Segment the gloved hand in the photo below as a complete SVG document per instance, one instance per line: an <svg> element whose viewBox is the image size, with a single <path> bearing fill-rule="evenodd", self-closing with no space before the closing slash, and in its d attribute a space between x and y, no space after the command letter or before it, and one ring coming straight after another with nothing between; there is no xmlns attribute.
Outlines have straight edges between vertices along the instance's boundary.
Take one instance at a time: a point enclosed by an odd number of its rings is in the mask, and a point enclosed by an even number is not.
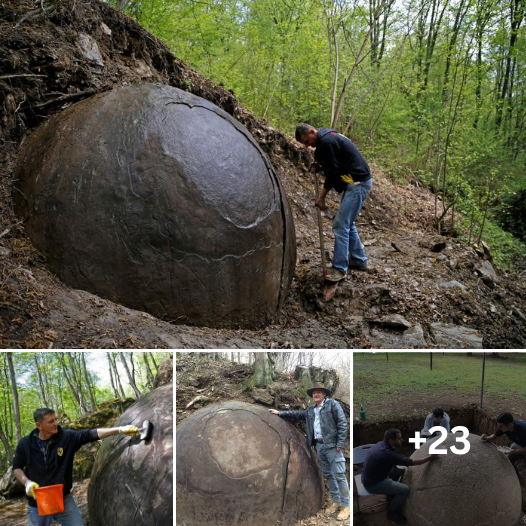
<svg viewBox="0 0 526 526"><path fill-rule="evenodd" d="M139 431L138 427L130 425L127 426L119 427L119 433L122 434L129 436L139 435Z"/></svg>
<svg viewBox="0 0 526 526"><path fill-rule="evenodd" d="M25 484L26 494L32 498L36 498L33 490L40 487L37 483L30 480L27 480Z"/></svg>

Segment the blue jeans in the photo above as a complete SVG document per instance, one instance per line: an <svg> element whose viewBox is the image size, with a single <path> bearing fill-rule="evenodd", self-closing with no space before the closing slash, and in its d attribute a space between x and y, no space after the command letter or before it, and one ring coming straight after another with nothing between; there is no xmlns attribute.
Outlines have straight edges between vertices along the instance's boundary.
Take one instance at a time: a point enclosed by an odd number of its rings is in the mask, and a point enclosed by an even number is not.
<svg viewBox="0 0 526 526"><path fill-rule="evenodd" d="M356 265L367 265L368 259L364 251L355 225L355 221L362 207L372 188L372 179L360 184L353 185L349 184L343 195L339 209L334 219L332 229L335 236L334 256L332 266L345 273L347 272L350 263Z"/></svg>
<svg viewBox="0 0 526 526"><path fill-rule="evenodd" d="M54 518L61 526L84 526L82 518L74 500L71 494L66 495L64 498L64 512L51 516L40 517L38 513L38 509L35 507L28 506L28 521L27 526L49 526Z"/></svg>
<svg viewBox="0 0 526 526"><path fill-rule="evenodd" d="M395 466L391 470L387 478L371 486L364 486L369 493L374 494L395 495L388 507L388 511L397 511L401 508L409 493L409 486L402 483L396 482L400 476L404 473L404 470L400 469Z"/></svg>
<svg viewBox="0 0 526 526"><path fill-rule="evenodd" d="M345 458L341 449L338 453L335 447L329 447L324 444L317 443L316 447L318 455L318 459L323 475L327 480L333 503L341 503L342 507L350 507L350 494L349 485L345 473Z"/></svg>
<svg viewBox="0 0 526 526"><path fill-rule="evenodd" d="M526 454L521 453L513 455L509 455L508 458L513 465L516 471L518 472L518 467L516 463L520 458L523 455L526 461ZM518 449L522 449L523 446L518 445L520 444L513 443L511 446L511 450Z"/></svg>

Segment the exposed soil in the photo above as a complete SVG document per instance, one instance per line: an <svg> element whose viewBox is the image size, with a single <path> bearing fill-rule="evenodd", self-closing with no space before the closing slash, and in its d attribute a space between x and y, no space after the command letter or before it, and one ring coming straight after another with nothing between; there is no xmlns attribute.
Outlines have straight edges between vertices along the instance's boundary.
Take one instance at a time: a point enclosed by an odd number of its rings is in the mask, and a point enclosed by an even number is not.
<svg viewBox="0 0 526 526"><path fill-rule="evenodd" d="M434 195L417 185L394 183L371 162L375 187L356 223L374 271L367 273L351 272L330 303L324 302L312 179L307 170L313 157L307 150L240 106L232 93L200 76L171 54L167 47L129 18L99 0L64 0L43 15L40 0L10 1L0 5L0 219L0 332L3 348L350 348L437 347L428 329L432 322L452 323L478 330L485 348L526 348L526 281L520 274L498 270L498 279L482 278L474 269L486 256L455 239L438 236L432 227ZM46 269L45 258L34 249L12 207L13 169L21 142L41 122L79 100L121 85L158 81L183 89L212 101L244 124L269 156L287 192L295 220L298 258L290 296L274 324L262 330L217 330L174 325L67 286ZM383 326L381 316L399 313L423 336L413 344L401 339L402 331ZM328 249L332 243L331 222L339 204L331 193L323 220ZM89 60L79 47L86 34L97 43L102 61ZM467 290L442 287L444 282L459 281ZM437 242L446 242L440 253L431 251ZM23 21L24 15L35 9L37 14Z"/></svg>
<svg viewBox="0 0 526 526"><path fill-rule="evenodd" d="M176 360L176 426L196 411L209 404L233 400L249 403L257 403L250 392L244 388L244 383L253 373L252 367L246 364L237 364L229 361L217 362L198 357L181 355ZM266 390L274 399L273 404L266 406L286 410L292 410L305 409L310 404L297 390L298 383L293 379L293 375L282 375ZM333 526L342 525L341 521L336 521L336 515L327 515L322 511L315 516L297 522L295 526ZM344 454L346 458L348 470L347 475L350 476L350 437L348 437ZM326 489L324 497L323 510L332 504L326 481ZM338 400L347 416L351 408L344 401ZM295 426L305 435L304 424L300 422L294 422Z"/></svg>

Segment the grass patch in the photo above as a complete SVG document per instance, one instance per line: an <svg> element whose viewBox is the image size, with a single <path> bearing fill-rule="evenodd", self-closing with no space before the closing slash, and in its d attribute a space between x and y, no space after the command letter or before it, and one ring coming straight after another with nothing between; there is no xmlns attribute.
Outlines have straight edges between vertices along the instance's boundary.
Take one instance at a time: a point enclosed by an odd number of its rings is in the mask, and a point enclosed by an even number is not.
<svg viewBox="0 0 526 526"><path fill-rule="evenodd" d="M430 352L389 353L387 361L385 352L354 352L353 357L354 374L353 407L355 413L359 411L361 402L366 408L379 406L388 402L390 406L403 399L409 393L418 393L423 398L455 395L474 396L480 395L483 354L478 352L469 357L464 353L433 353L433 371L430 370ZM526 353L507 353L508 359L494 358L487 353L484 385L484 396L501 399L514 399L518 401L526 401Z"/></svg>

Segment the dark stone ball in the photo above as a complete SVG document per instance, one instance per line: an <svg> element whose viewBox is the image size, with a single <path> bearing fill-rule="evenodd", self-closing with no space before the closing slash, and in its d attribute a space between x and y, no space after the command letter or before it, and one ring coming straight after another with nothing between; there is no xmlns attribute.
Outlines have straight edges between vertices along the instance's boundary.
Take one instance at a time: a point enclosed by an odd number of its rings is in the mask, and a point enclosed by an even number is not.
<svg viewBox="0 0 526 526"><path fill-rule="evenodd" d="M16 210L25 220L25 226L35 246L46 256L49 268L69 285L173 322L220 327L259 327L271 322L285 302L294 272L296 253L294 224L286 195L271 164L248 131L227 113L208 101L178 89L160 83L118 88L74 105L41 126L23 145L15 174L20 183L14 193Z"/></svg>
<svg viewBox="0 0 526 526"><path fill-rule="evenodd" d="M228 402L209 406L196 412L181 423L176 430L176 524L187 526L201 526L207 524L219 526L273 526L278 523L284 526L316 514L322 505L323 493L323 480L314 452L307 448L304 437L293 425L259 405L236 402Z"/></svg>
<svg viewBox="0 0 526 526"><path fill-rule="evenodd" d="M149 420L154 425L151 439L141 441L138 436L131 437L120 434L104 439L96 458L88 490L89 520L91 526L156 526L173 524L173 384L167 384L151 391L141 398L122 415L113 427L132 425L141 428L144 420Z"/></svg>

